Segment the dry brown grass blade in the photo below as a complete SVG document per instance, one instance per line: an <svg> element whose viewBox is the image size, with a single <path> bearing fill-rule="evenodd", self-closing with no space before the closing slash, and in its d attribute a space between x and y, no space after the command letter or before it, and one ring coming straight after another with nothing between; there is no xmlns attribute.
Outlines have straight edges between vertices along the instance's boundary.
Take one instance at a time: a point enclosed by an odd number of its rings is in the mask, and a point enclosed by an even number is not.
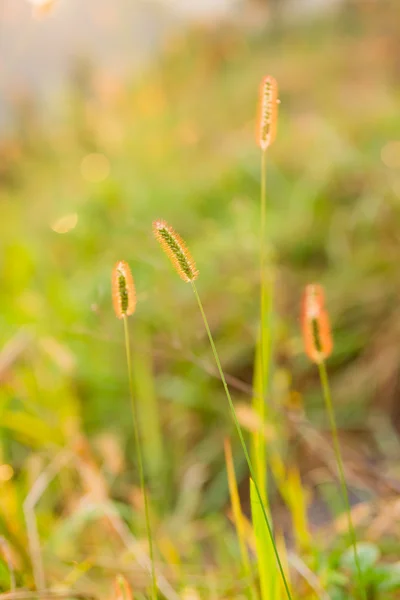
<svg viewBox="0 0 400 600"><path fill-rule="evenodd" d="M11 592L15 591L16 585L15 576L12 559L11 553L10 546L7 540L2 536L0 536L0 546L9 571Z"/></svg>
<svg viewBox="0 0 400 600"><path fill-rule="evenodd" d="M41 594L46 586L44 565L41 551L41 547L35 511L35 507L50 483L57 475L64 466L71 460L72 456L69 450L65 450L56 455L55 459L41 473L30 490L23 504L23 510L27 529L29 549L32 565L35 583L37 589Z"/></svg>
<svg viewBox="0 0 400 600"><path fill-rule="evenodd" d="M132 554L139 565L147 572L151 575L151 570L152 566L149 556L144 552L135 538L114 508L110 499L107 485L103 477L101 472L91 454L90 446L85 438L81 435L75 447L76 451L75 457L77 469L87 492L91 497L93 502L106 507L106 516L111 527L128 551ZM160 591L167 600L179 600L179 597L165 577L156 569L157 585ZM100 518L104 521L104 516Z"/></svg>
<svg viewBox="0 0 400 600"><path fill-rule="evenodd" d="M27 348L32 340L32 335L27 331L23 329L20 329L17 334L10 339L3 348L0 353L0 382L6 377L7 373L12 366L14 364Z"/></svg>
<svg viewBox="0 0 400 600"><path fill-rule="evenodd" d="M66 598L78 600L96 600L96 596L89 594L79 593L72 591L60 591L48 590L46 589L41 592L24 590L17 590L10 592L0 594L0 600L28 600L42 598L57 598L64 599Z"/></svg>
<svg viewBox="0 0 400 600"><path fill-rule="evenodd" d="M329 595L325 592L320 583L317 577L301 559L300 557L290 551L288 554L288 562L308 584L314 591L318 598L322 600L330 600Z"/></svg>

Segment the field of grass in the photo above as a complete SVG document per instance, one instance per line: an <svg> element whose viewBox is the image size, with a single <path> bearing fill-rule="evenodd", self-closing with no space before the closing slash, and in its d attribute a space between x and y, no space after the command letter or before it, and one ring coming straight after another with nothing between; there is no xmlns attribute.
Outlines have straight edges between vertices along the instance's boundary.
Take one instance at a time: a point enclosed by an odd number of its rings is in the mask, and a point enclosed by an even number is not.
<svg viewBox="0 0 400 600"><path fill-rule="evenodd" d="M303 287L314 280L324 285L334 338L334 352L327 361L368 600L400 598L399 453L399 396L400 115L399 25L396 2L366 5L330 19L258 31L197 27L168 41L160 56L133 82L120 81L85 64L77 64L68 95L61 100L55 121L23 100L15 106L16 134L0 142L0 260L2 268L0 326L0 590L39 590L42 597L110 598L115 574L125 574L137 599L149 598L148 549L131 420L123 325L115 318L111 298L111 270L118 259L129 262L137 289L137 310L130 320L133 384L138 410L157 569L165 599L246 599L259 584L256 553L259 557L262 600L286 598L278 582L269 592L274 569L265 576L261 518L250 497L248 472L192 289L178 278L152 236L152 220L163 218L185 238L200 272L197 284L243 430L249 438L260 430L259 420L251 406L254 358L259 325L259 225L260 153L254 135L259 80L269 72L278 79L280 100L278 134L267 160L267 209L268 261L275 280L273 332L274 364L269 389L268 458L270 503L278 547L291 582L293 600L364 598L357 590L318 373L304 354L299 317ZM242 522L252 577L246 575L232 515L224 449L224 439L230 438L243 513Z"/></svg>

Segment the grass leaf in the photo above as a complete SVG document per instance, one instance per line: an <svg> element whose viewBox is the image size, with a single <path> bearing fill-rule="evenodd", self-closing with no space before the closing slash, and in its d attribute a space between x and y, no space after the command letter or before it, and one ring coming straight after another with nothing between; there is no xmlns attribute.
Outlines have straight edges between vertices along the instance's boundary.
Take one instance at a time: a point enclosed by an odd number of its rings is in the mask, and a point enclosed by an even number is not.
<svg viewBox="0 0 400 600"><path fill-rule="evenodd" d="M274 552L262 511L253 480L250 478L250 493L251 507L257 554L261 593L262 600L273 600L277 599L278 587L278 574L276 560Z"/></svg>

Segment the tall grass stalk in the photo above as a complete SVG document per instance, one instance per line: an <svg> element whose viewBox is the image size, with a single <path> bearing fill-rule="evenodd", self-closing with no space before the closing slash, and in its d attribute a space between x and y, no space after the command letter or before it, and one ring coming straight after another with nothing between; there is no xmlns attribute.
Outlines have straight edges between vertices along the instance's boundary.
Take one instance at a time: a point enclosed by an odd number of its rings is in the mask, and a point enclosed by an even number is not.
<svg viewBox="0 0 400 600"><path fill-rule="evenodd" d="M271 365L272 295L272 282L269 286L268 305L266 301L267 291L266 273L267 259L266 234L266 178L267 150L275 140L277 128L278 104L278 86L274 76L268 75L261 80L259 92L258 114L256 130L256 141L261 150L260 220L260 332L255 364L255 375L254 393L252 401L254 408L264 425L268 417L267 412L267 398L271 375ZM261 432L257 432L252 435L252 451L255 463L255 467L264 503L268 505L267 478L267 465L266 442ZM267 327L269 333L267 337Z"/></svg>
<svg viewBox="0 0 400 600"><path fill-rule="evenodd" d="M127 314L123 316L124 329L127 364L131 405L134 433L135 446L139 470L140 482L144 503L146 528L151 566L152 591L151 600L157 600L157 585L154 560L153 544L150 523L148 500L144 477L143 459L140 442L140 438L138 424L138 413L135 400L132 372L129 329Z"/></svg>
<svg viewBox="0 0 400 600"><path fill-rule="evenodd" d="M351 506L347 487L345 479L343 463L340 448L337 426L333 407L328 375L325 361L321 360L318 364L319 374L330 425L335 456L338 468L339 477L342 495L343 500L347 514L349 535L350 541L353 547L355 564L359 581L360 590L363 600L367 600L362 571L357 550L357 540L351 514Z"/></svg>
<svg viewBox="0 0 400 600"><path fill-rule="evenodd" d="M291 594L275 542L272 529L267 512L249 454L224 374L203 306L195 284L197 278L199 273L194 260L182 238L178 235L172 227L162 220L153 221L153 231L156 238L167 255L176 271L183 281L190 283L197 301L204 324L229 404L233 419L251 476L254 482L255 493L260 505L262 518L266 521L267 535L271 542L271 546L273 550L271 554L275 557L287 595L288 600L292 600Z"/></svg>
<svg viewBox="0 0 400 600"><path fill-rule="evenodd" d="M267 527L268 533L273 549L288 600L292 600L292 597L280 557L276 545L272 529L260 489L252 463L236 413L226 380L224 375L219 357L208 322L197 288L192 279L191 283L202 317L212 350L214 357L223 385L237 432L254 485L255 491L260 504L261 511Z"/></svg>
<svg viewBox="0 0 400 600"><path fill-rule="evenodd" d="M264 426L267 418L267 406L266 402L270 376L271 346L272 289L270 285L268 292L268 304L267 299L266 264L267 260L266 241L266 167L267 149L262 149L261 154L261 179L260 202L260 332L258 354L256 362L260 374L255 379L255 392L253 398L253 406ZM252 437L253 453L257 477L264 503L268 506L266 441L262 431L254 432Z"/></svg>

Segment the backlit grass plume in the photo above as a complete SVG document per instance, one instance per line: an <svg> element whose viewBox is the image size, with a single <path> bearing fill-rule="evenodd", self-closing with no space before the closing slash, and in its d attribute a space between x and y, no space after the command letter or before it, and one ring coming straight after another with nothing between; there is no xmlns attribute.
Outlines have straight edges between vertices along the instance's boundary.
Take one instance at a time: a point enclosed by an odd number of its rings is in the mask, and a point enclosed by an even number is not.
<svg viewBox="0 0 400 600"><path fill-rule="evenodd" d="M132 275L129 265L124 261L118 261L115 265L112 272L112 297L114 309L117 317L121 319L134 313L136 306L136 293Z"/></svg>
<svg viewBox="0 0 400 600"><path fill-rule="evenodd" d="M328 314L325 308L325 296L322 286L315 284L306 285L303 298L302 317L302 324L304 344L306 353L311 360L316 363L320 363L330 355L333 347Z"/></svg>
<svg viewBox="0 0 400 600"><path fill-rule="evenodd" d="M310 284L305 287L302 305L302 323L305 351L311 361L317 364L332 436L334 452L336 460L343 502L347 515L348 522L349 540L353 548L354 558L358 576L359 590L364 600L367 598L362 572L357 549L357 540L351 514L351 506L345 478L343 462L340 449L339 438L333 406L329 381L325 360L331 354L333 347L328 314L325 307L325 296L323 286L316 284Z"/></svg>
<svg viewBox="0 0 400 600"><path fill-rule="evenodd" d="M279 102L278 97L278 86L274 77L268 75L263 78L260 85L260 92L256 135L257 143L264 152L274 141L276 136L278 106Z"/></svg>
<svg viewBox="0 0 400 600"><path fill-rule="evenodd" d="M164 221L158 220L153 223L153 230L156 238L160 243L164 251L166 252L178 273L183 280L191 283L193 291L197 301L218 370L228 402L234 423L245 457L251 476L254 482L255 493L260 504L260 510L265 523L268 534L271 544L272 552L279 570L288 600L292 600L288 583L274 538L273 531L269 519L263 498L254 470L247 447L230 393L215 344L203 306L195 283L198 273L194 261L180 236Z"/></svg>
<svg viewBox="0 0 400 600"><path fill-rule="evenodd" d="M131 271L127 262L121 260L116 263L112 272L112 296L113 304L116 315L119 319L123 319L124 326L125 344L129 386L133 423L134 437L141 489L144 501L146 531L148 541L151 566L151 600L157 600L157 582L154 562L153 543L151 530L147 492L145 484L143 460L139 428L138 425L138 412L135 397L132 373L130 341L129 332L128 321L127 317L131 315L135 311L136 305L136 295L134 283ZM116 579L116 592L120 592L121 600L129 600L129 587L124 579Z"/></svg>
<svg viewBox="0 0 400 600"><path fill-rule="evenodd" d="M198 276L198 271L194 261L181 237L176 233L172 227L162 220L157 220L153 222L153 231L156 238L159 242L164 251L170 259L175 269L181 278L186 282L193 282Z"/></svg>

